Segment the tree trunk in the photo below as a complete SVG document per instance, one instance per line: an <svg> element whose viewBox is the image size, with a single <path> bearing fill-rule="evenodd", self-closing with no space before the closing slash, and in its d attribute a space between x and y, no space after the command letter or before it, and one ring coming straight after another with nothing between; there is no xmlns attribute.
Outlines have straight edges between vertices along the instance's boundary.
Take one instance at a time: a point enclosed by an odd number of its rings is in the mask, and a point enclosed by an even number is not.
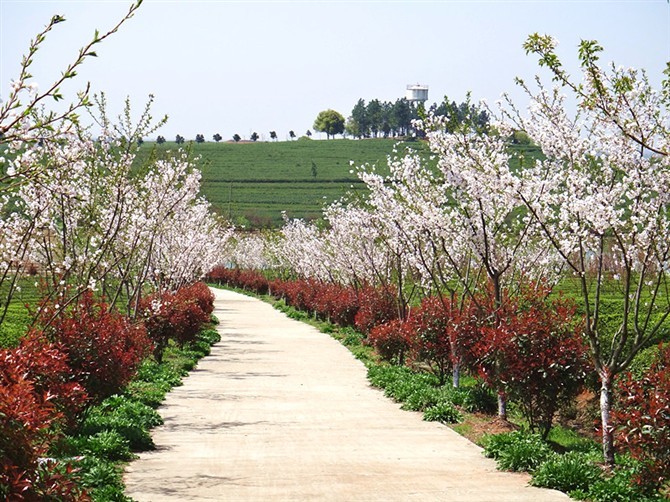
<svg viewBox="0 0 670 502"><path fill-rule="evenodd" d="M507 402L506 397L503 392L498 392L498 397L497 395L498 403L498 417L503 420L507 420Z"/></svg>
<svg viewBox="0 0 670 502"><path fill-rule="evenodd" d="M611 424L611 411L612 383L613 379L608 370L604 370L600 372L601 383L600 402L601 417L602 437L602 444L604 459L610 467L615 466L613 432Z"/></svg>
<svg viewBox="0 0 670 502"><path fill-rule="evenodd" d="M456 361L458 362L454 362L452 370L452 384L454 388L458 388L460 385L460 362Z"/></svg>
<svg viewBox="0 0 670 502"><path fill-rule="evenodd" d="M500 323L499 322L497 310L502 306L502 287L499 274L494 274L490 276L494 290L494 297L496 313L496 324ZM507 401L506 396L502 391L498 391L498 417L503 420L507 420ZM496 374L501 374L498 370L501 364L500 356L498 356L495 361L496 369Z"/></svg>

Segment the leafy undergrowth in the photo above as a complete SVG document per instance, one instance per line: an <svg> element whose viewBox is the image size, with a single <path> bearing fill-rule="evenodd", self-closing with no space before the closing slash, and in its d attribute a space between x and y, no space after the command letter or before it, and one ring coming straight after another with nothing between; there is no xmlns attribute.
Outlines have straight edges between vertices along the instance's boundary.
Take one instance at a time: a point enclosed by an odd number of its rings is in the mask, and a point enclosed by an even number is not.
<svg viewBox="0 0 670 502"><path fill-rule="evenodd" d="M218 332L210 327L201 331L193 342L186 344L181 348L172 341L166 349L161 364L149 358L143 362L136 376L126 388L123 394L110 396L98 405L89 409L83 422L75 434L64 437L51 448L50 454L54 460L65 460L72 470L73 480L86 491L93 501L131 501L124 494L124 486L122 478L124 463L136 458L135 453L153 449L154 445L149 430L162 423L162 419L156 410L172 387L182 385L182 380L196 365L198 360L209 354L211 345L220 340Z"/></svg>

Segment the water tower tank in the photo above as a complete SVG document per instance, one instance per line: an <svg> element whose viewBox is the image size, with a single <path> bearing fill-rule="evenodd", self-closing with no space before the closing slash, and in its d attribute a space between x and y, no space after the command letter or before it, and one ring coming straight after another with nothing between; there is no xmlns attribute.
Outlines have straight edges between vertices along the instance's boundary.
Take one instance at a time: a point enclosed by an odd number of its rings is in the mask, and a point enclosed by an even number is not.
<svg viewBox="0 0 670 502"><path fill-rule="evenodd" d="M428 97L428 86L426 85L414 84L416 85L407 85L406 92L406 100L413 102L423 102L427 101Z"/></svg>

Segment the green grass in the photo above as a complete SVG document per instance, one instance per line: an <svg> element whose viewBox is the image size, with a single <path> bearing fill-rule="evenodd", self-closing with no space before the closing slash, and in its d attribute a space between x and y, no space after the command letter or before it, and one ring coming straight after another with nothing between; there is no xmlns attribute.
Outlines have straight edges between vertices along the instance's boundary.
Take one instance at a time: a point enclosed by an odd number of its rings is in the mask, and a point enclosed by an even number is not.
<svg viewBox="0 0 670 502"><path fill-rule="evenodd" d="M323 206L339 199L351 191L365 194L365 188L352 170L351 161L354 167L366 164L375 165L379 173L388 174L387 156L394 156L394 147L400 157L411 148L426 160L430 157L429 146L423 141L400 142L395 139L317 140L302 139L291 141L243 143L223 142L188 143L181 146L189 149L203 175L202 182L202 193L212 204L216 212L228 218L238 225L261 227L276 227L282 224L281 212L285 210L289 217L313 220L321 218ZM168 150L177 150L175 142L167 142L161 145L146 142L139 151L137 162L138 166L152 155L161 156ZM512 145L510 150L531 160L541 155L538 148ZM519 169L519 162L516 158L512 160L512 169Z"/></svg>
<svg viewBox="0 0 670 502"><path fill-rule="evenodd" d="M35 306L39 299L39 292L36 286L34 277L28 277L21 280L19 283L21 290L14 293L13 297L4 320L0 325L0 348L5 347L13 347L17 345L21 337L25 334L32 319L28 306ZM0 299L4 301L6 293L6 283L0 290Z"/></svg>
<svg viewBox="0 0 670 502"><path fill-rule="evenodd" d="M346 140L303 140L292 141L244 143L192 143L183 146L190 149L203 175L202 192L214 207L215 211L239 224L263 227L282 225L281 212L286 211L289 217L312 219L317 219L321 216L324 205L339 199L352 189L362 189L363 185L352 171L351 160L356 167L365 164L374 164L381 173L388 173L387 157L393 153L394 146L398 145L399 153L411 148L427 156L428 148L424 142L413 141L400 144L394 139ZM152 154L160 156L177 147L175 143L167 142L161 145L146 142L139 151L137 162L141 163Z"/></svg>

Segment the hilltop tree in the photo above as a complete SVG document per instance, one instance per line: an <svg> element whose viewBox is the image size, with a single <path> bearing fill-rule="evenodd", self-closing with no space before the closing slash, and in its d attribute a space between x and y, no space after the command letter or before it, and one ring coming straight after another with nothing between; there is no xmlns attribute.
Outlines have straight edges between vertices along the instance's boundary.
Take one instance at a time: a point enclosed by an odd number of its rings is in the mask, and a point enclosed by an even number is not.
<svg viewBox="0 0 670 502"><path fill-rule="evenodd" d="M237 134L234 134L232 139L236 142L236 143L240 141L241 139L240 135L236 133Z"/></svg>
<svg viewBox="0 0 670 502"><path fill-rule="evenodd" d="M276 140L277 140L277 136L276 131L272 130L274 131L270 131L270 135L271 139Z"/></svg>
<svg viewBox="0 0 670 502"><path fill-rule="evenodd" d="M259 139L259 135L255 132L253 132L250 137L250 140L254 142L258 140Z"/></svg>
<svg viewBox="0 0 670 502"><path fill-rule="evenodd" d="M382 103L381 125L380 129L383 134L385 138L389 137L391 131L394 127L393 126L394 120L393 122L392 111L393 105L389 102Z"/></svg>
<svg viewBox="0 0 670 502"><path fill-rule="evenodd" d="M329 109L319 113L315 121L313 126L315 130L326 133L328 140L332 135L333 137L337 134L342 134L344 131L345 118L335 110Z"/></svg>
<svg viewBox="0 0 670 502"><path fill-rule="evenodd" d="M205 140L204 135L200 134L196 134L195 140L197 143L201 143L205 142Z"/></svg>
<svg viewBox="0 0 670 502"><path fill-rule="evenodd" d="M218 143L219 142L222 140L222 136L218 133L217 133L213 135L213 137L214 141Z"/></svg>
<svg viewBox="0 0 670 502"><path fill-rule="evenodd" d="M360 130L358 122L356 121L350 116L347 120L345 126L345 130L346 134L359 139L363 136Z"/></svg>
<svg viewBox="0 0 670 502"><path fill-rule="evenodd" d="M290 130L289 133L289 135L291 139L295 139L296 136L294 131L292 130Z"/></svg>
<svg viewBox="0 0 670 502"><path fill-rule="evenodd" d="M176 143L179 144L183 144L185 140L184 137L178 134L177 133L175 140Z"/></svg>
<svg viewBox="0 0 670 502"><path fill-rule="evenodd" d="M164 136L160 135L158 136L157 137L156 142L157 144L161 144L165 143L166 140L165 140Z"/></svg>
<svg viewBox="0 0 670 502"><path fill-rule="evenodd" d="M414 117L413 109L409 101L405 98L397 99L392 108L391 112L397 135L408 135L411 128L411 122Z"/></svg>
<svg viewBox="0 0 670 502"><path fill-rule="evenodd" d="M309 137L313 136L312 135L311 131L308 129L306 132L306 136Z"/></svg>
<svg viewBox="0 0 670 502"><path fill-rule="evenodd" d="M487 112L479 106L471 103L471 96L468 91L465 101L459 104L445 96L443 101L439 106L435 104L431 106L430 110L433 114L446 117L446 132L453 132L465 129L484 132L488 131L489 122L490 118Z"/></svg>
<svg viewBox="0 0 670 502"><path fill-rule="evenodd" d="M379 132L382 127L383 112L381 102L377 99L372 99L368 104L366 108L366 115L369 122L369 126L373 136L377 137Z"/></svg>
<svg viewBox="0 0 670 502"><path fill-rule="evenodd" d="M366 109L365 101L363 99L359 99L357 103L352 110L350 119L350 134L359 138L369 136L369 121Z"/></svg>

